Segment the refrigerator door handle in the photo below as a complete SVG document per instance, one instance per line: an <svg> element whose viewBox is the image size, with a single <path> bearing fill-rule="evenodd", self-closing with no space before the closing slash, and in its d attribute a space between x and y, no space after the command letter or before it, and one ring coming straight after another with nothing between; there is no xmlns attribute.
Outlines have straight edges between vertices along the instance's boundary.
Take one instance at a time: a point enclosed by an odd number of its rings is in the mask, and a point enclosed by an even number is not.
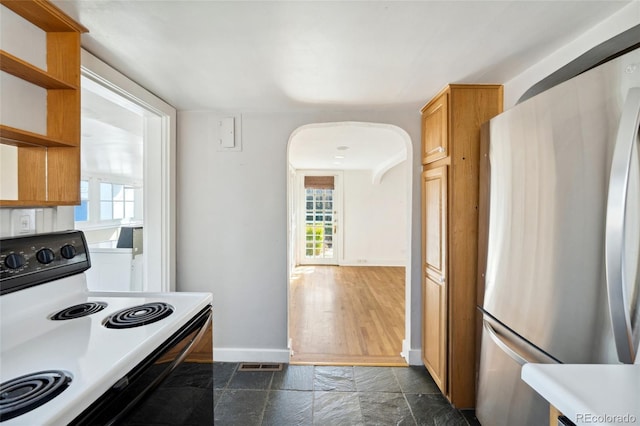
<svg viewBox="0 0 640 426"><path fill-rule="evenodd" d="M490 322L485 319L484 318L483 323L484 329L497 346L499 346L506 354L520 365L524 365L530 362L534 362L525 358L514 349L503 339L498 335L490 323Z"/></svg>
<svg viewBox="0 0 640 426"><path fill-rule="evenodd" d="M640 124L640 87L634 87L629 90L624 106L616 138L610 175L606 219L605 254L605 262L607 289L610 313L615 343L619 360L624 363L633 364L635 353L633 346L629 307L626 298L626 280L624 274L625 261L624 256L625 219L629 178L633 148L638 138L638 131Z"/></svg>
<svg viewBox="0 0 640 426"><path fill-rule="evenodd" d="M508 344L501 339L496 333L487 320L484 320L484 329L491 338L495 344L514 361L521 365L525 365L528 361L522 356L514 350L510 348Z"/></svg>

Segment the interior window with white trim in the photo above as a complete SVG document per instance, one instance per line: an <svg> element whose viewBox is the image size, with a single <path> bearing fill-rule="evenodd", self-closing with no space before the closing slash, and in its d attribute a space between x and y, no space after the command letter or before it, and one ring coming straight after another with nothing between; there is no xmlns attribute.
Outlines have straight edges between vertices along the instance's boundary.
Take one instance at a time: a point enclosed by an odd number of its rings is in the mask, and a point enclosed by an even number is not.
<svg viewBox="0 0 640 426"><path fill-rule="evenodd" d="M79 206L75 206L74 213L74 218L75 222L85 222L89 220L89 180L81 180L80 185L80 198L81 202Z"/></svg>
<svg viewBox="0 0 640 426"><path fill-rule="evenodd" d="M135 201L134 188L130 186L105 182L100 182L100 220L113 220L130 219L134 217L134 203Z"/></svg>

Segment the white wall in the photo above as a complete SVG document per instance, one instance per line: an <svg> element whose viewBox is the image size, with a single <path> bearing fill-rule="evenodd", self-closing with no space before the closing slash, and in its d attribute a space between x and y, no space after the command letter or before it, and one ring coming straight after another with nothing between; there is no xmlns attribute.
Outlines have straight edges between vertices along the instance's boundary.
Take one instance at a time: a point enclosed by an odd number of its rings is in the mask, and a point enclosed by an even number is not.
<svg viewBox="0 0 640 426"><path fill-rule="evenodd" d="M5 72L0 72L0 86L2 90L2 96L0 96L0 119L3 124L38 133L46 133L46 90ZM4 6L0 5L0 48L42 69L46 69L46 33L42 30Z"/></svg>
<svg viewBox="0 0 640 426"><path fill-rule="evenodd" d="M517 76L504 84L504 106L505 110L515 105L520 96L536 83L589 50L594 47L636 25L640 24L640 1L634 1L574 40Z"/></svg>
<svg viewBox="0 0 640 426"><path fill-rule="evenodd" d="M2 144L0 146L0 199L7 200L14 200L18 199L18 147Z"/></svg>
<svg viewBox="0 0 640 426"><path fill-rule="evenodd" d="M22 209L6 208L0 208L0 237L19 236L17 235L70 230L74 228L73 208L65 207L55 207L51 208ZM21 229L24 222L26 216L30 228L26 230Z"/></svg>
<svg viewBox="0 0 640 426"><path fill-rule="evenodd" d="M355 170L344 171L343 197L344 201L343 236L342 265L367 265L404 266L407 253L406 218L407 206L405 180L407 163L406 161L387 171L381 183L373 184L371 171Z"/></svg>
<svg viewBox="0 0 640 426"><path fill-rule="evenodd" d="M419 324L420 308L420 190L419 177L420 123L418 110L398 109L385 111L270 113L246 113L242 115L242 152L218 152L212 137L211 121L215 113L188 111L178 113L177 185L177 289L187 291L209 291L213 293L214 317L214 356L217 360L272 361L288 361L287 336L287 206L286 201L287 175L286 159L287 145L291 133L302 125L320 122L359 121L393 124L407 131L413 140L413 198L412 277L411 289L414 295L412 306L412 324ZM411 329L411 348L420 348L420 328L416 326Z"/></svg>

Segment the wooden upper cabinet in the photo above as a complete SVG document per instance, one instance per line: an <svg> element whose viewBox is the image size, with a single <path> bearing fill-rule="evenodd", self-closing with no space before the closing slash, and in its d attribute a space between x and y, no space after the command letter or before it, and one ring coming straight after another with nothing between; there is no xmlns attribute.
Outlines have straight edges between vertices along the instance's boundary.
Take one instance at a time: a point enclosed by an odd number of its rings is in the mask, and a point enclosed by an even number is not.
<svg viewBox="0 0 640 426"><path fill-rule="evenodd" d="M448 93L442 93L422 109L422 163L426 164L448 157Z"/></svg>
<svg viewBox="0 0 640 426"><path fill-rule="evenodd" d="M0 123L0 143L17 147L17 199L0 200L1 207L71 205L80 204L80 35L88 30L68 16L48 0L0 0L1 4L46 33L46 71L4 50L0 50L0 70L26 82L46 89L46 134L40 134Z"/></svg>

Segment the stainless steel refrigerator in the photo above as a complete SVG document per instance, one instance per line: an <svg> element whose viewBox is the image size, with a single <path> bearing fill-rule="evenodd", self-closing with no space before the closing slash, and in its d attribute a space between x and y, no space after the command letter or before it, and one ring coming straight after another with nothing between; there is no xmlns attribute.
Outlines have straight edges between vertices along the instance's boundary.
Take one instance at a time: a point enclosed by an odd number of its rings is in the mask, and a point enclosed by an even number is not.
<svg viewBox="0 0 640 426"><path fill-rule="evenodd" d="M639 337L639 312L640 180L638 129L640 125L640 49L619 57L530 98L492 119L489 125L488 172L481 184L488 193L488 223L484 285L484 299L479 307L483 317L476 415L483 426L548 424L549 405L520 379L521 367L526 362L559 363L634 363Z"/></svg>

